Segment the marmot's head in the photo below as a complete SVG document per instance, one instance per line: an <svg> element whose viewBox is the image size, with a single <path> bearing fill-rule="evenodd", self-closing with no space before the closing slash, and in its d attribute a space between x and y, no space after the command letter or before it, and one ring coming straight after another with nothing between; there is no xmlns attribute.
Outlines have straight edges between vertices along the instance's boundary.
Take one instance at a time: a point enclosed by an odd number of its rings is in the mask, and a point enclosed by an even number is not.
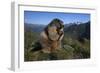
<svg viewBox="0 0 100 73"><path fill-rule="evenodd" d="M46 32L48 36L51 36L48 38L55 40L57 40L61 35L61 34L65 33L63 32L64 24L63 26L63 21L60 21L62 20L55 18L57 19L54 19L49 23L45 29Z"/></svg>
<svg viewBox="0 0 100 73"><path fill-rule="evenodd" d="M58 28L56 29L60 29L64 28L63 21L62 21L59 19L56 18L52 20L48 25L49 26L54 26Z"/></svg>

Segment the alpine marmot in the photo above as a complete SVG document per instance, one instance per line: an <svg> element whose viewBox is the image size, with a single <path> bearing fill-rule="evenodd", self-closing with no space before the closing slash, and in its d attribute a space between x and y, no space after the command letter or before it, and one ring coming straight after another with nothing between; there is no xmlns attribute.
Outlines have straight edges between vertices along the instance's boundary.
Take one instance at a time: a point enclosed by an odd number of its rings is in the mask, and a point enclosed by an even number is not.
<svg viewBox="0 0 100 73"><path fill-rule="evenodd" d="M40 35L40 39L39 42L42 47L42 51L47 53L51 53L53 51L57 49L60 49L61 47L61 40L63 39L64 33L63 29L64 29L63 21L60 20L56 18L57 19L53 19L44 29L44 31L42 31Z"/></svg>

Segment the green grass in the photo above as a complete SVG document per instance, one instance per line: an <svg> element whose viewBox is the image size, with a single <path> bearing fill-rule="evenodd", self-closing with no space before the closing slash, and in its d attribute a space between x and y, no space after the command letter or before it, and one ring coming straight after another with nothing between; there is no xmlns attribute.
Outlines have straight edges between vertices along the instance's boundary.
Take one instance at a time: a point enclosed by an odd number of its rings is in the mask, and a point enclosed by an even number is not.
<svg viewBox="0 0 100 73"><path fill-rule="evenodd" d="M35 46L34 44L38 39L37 34L35 33L28 32L30 33L26 33L25 36L25 48L24 53L25 51L24 56L24 61L40 61L47 60L45 61L52 60L63 60L67 59L65 60L70 59L83 59L90 58L90 40L84 39L84 43L79 42L77 39L74 39L69 36L65 35L62 41L62 48L54 51L55 52L53 52L49 54L48 53L44 53L40 50L41 51L32 52L29 50ZM32 45L33 43L33 47Z"/></svg>

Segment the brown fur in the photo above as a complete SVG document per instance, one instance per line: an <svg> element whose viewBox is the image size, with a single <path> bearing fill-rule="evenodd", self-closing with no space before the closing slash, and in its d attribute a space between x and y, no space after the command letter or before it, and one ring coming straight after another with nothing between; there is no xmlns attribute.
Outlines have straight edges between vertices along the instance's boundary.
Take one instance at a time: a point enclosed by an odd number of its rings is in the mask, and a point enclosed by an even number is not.
<svg viewBox="0 0 100 73"><path fill-rule="evenodd" d="M49 28L52 28L55 27L54 25L51 26L51 24L50 24L44 30L43 32L41 32L41 34L40 34L40 43L41 43L43 49L42 49L43 52L48 53L55 51L56 49L60 49L61 48L61 41L64 35L64 32L63 31L60 31L60 28L57 28L58 25L62 25L62 24L59 24L57 23L56 28L54 28L55 30L59 30L59 31L55 32L52 31L50 32ZM51 23L54 22L52 21ZM53 33L54 35L52 35ZM51 34L51 37L50 34ZM60 21L60 20L59 20ZM55 24L56 24L56 23ZM58 34L59 33L59 34ZM61 34L60 33L61 33ZM52 38L51 38L52 37Z"/></svg>

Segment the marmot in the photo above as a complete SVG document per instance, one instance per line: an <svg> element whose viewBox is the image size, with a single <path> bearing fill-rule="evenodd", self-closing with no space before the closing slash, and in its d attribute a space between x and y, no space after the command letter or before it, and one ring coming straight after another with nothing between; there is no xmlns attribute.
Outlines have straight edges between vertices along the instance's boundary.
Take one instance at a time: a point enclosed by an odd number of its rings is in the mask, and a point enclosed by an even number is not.
<svg viewBox="0 0 100 73"><path fill-rule="evenodd" d="M63 21L60 20L56 18L57 19L53 19L44 29L45 30L41 32L40 37L39 43L40 43L42 47L42 51L46 53L50 53L55 50L61 48L61 39L62 41L64 34L64 30L63 32L64 26Z"/></svg>

